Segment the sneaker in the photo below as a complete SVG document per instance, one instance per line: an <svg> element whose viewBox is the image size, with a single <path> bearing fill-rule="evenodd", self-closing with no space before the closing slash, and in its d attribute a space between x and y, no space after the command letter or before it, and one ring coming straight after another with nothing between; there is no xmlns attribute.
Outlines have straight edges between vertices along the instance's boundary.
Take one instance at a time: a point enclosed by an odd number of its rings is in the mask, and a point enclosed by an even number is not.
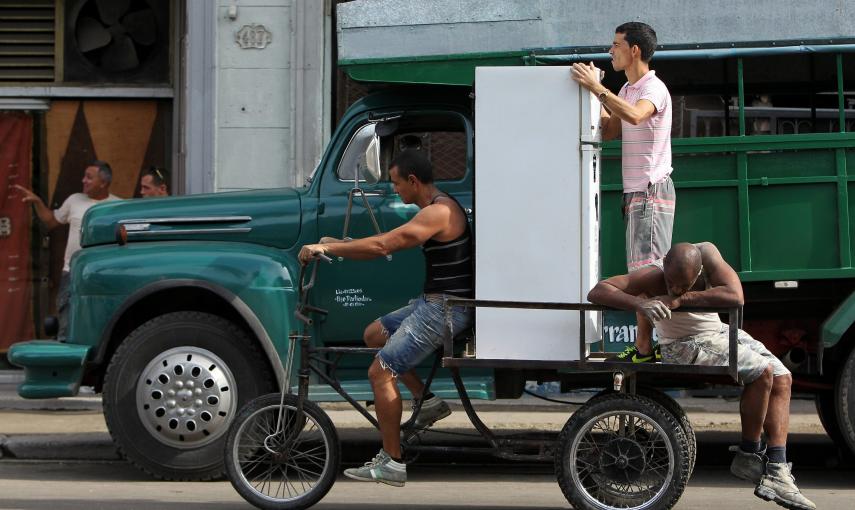
<svg viewBox="0 0 855 510"><path fill-rule="evenodd" d="M651 363L656 361L655 356L653 353L645 355L640 355L636 345L627 346L624 351L610 358L609 361L613 361L637 363ZM661 360L661 353L660 358Z"/></svg>
<svg viewBox="0 0 855 510"><path fill-rule="evenodd" d="M768 462L766 466L766 471L754 492L756 496L768 501L773 501L777 504L786 508L796 510L816 510L816 505L802 495L795 483L795 479L791 473L791 466L786 463L776 463Z"/></svg>
<svg viewBox="0 0 855 510"><path fill-rule="evenodd" d="M446 402L437 396L433 396L427 400L423 401L419 413L402 425L402 428L408 430L412 429L417 431L428 428L438 421L447 417L451 414L450 408ZM414 413L417 406L417 403L413 405Z"/></svg>
<svg viewBox="0 0 855 510"><path fill-rule="evenodd" d="M759 484L764 473L767 460L765 456L765 448L759 452L755 453L744 452L738 445L729 446L729 451L735 454L730 467L731 474L740 479L751 482L755 485Z"/></svg>
<svg viewBox="0 0 855 510"><path fill-rule="evenodd" d="M404 487L406 480L406 465L395 461L382 449L371 461L365 463L362 467L346 469L343 475L355 480L382 483L397 487Z"/></svg>

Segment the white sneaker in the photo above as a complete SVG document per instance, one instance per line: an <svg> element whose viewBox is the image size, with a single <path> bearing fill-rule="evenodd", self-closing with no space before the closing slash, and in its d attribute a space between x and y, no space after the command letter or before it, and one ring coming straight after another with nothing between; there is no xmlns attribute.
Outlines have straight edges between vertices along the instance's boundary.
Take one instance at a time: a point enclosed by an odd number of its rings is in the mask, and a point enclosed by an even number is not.
<svg viewBox="0 0 855 510"><path fill-rule="evenodd" d="M816 504L804 497L796 485L789 463L777 463L767 462L766 471L754 492L756 496L768 501L773 501L779 505L792 510L816 510Z"/></svg>
<svg viewBox="0 0 855 510"><path fill-rule="evenodd" d="M419 410L418 414L416 414L401 427L408 430L420 431L428 428L438 421L447 417L451 414L450 408L446 402L440 398L435 396L423 401ZM415 413L415 410L418 404L414 404L413 409Z"/></svg>
<svg viewBox="0 0 855 510"><path fill-rule="evenodd" d="M403 487L406 482L406 465L395 461L382 449L371 461L365 463L362 467L346 469L343 474L352 479L360 481L371 481L379 483L383 483L397 487Z"/></svg>

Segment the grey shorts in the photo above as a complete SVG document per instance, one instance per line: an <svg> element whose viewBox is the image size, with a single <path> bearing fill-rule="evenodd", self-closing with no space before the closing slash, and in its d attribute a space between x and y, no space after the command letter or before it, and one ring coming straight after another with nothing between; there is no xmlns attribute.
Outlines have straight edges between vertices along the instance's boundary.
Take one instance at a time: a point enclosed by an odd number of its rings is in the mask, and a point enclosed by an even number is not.
<svg viewBox="0 0 855 510"><path fill-rule="evenodd" d="M667 177L658 184L649 184L647 191L623 193L623 214L626 226L625 242L628 271L632 272L649 265L654 261L665 256L671 245L676 195L671 177Z"/></svg>
<svg viewBox="0 0 855 510"><path fill-rule="evenodd" d="M729 361L729 329L728 325L723 325L722 330L718 333L699 335L678 340L664 344L660 344L663 362L668 363L689 365L726 366ZM763 344L752 337L746 332L740 329L738 333L737 364L738 379L740 384L744 385L749 384L758 379L768 366L772 365L774 377L790 374L790 372Z"/></svg>

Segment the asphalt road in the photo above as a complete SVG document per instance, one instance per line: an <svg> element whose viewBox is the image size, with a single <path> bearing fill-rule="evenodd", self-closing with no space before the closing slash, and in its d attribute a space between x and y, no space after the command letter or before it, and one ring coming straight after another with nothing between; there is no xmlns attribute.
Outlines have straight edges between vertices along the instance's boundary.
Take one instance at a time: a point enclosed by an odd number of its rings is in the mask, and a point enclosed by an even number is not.
<svg viewBox="0 0 855 510"><path fill-rule="evenodd" d="M5 461L0 462L0 510L95 510L99 509L182 510L216 510L253 508L240 498L228 482L156 482L123 462L64 463ZM353 481L340 477L328 495L315 508L319 510L369 510L406 508L410 510L564 509L569 507L560 490L548 465L491 464L487 465L411 466L407 487L397 488ZM731 478L725 468L701 468L697 470L676 509L711 509L770 510L778 507L753 496L753 487ZM798 481L805 494L814 500L821 509L850 509L855 498L855 470L826 469L797 472Z"/></svg>

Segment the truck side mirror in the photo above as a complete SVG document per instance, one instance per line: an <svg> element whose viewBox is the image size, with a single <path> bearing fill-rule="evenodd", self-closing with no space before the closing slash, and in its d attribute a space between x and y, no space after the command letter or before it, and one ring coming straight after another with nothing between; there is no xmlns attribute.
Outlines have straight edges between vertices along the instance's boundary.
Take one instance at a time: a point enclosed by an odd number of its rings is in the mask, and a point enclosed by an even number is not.
<svg viewBox="0 0 855 510"><path fill-rule="evenodd" d="M356 168L356 182L364 182L368 184L375 184L381 180L380 153L380 138L375 132Z"/></svg>

